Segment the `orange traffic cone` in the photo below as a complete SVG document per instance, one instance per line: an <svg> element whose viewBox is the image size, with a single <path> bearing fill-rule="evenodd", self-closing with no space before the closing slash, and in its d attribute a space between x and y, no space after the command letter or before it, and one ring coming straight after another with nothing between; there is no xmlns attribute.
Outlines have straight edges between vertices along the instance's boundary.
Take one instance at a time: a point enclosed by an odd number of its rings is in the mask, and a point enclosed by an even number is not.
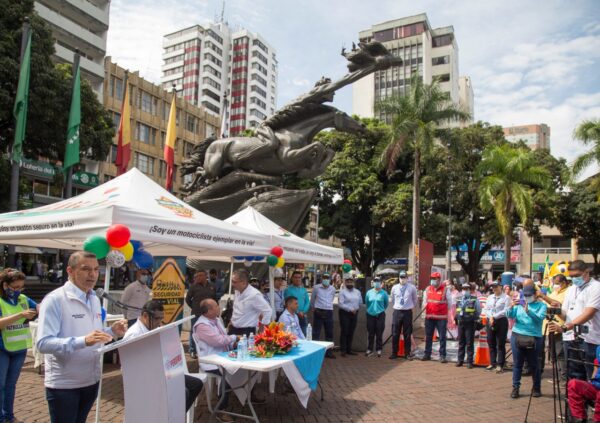
<svg viewBox="0 0 600 423"><path fill-rule="evenodd" d="M474 364L478 366L490 366L490 355L489 348L487 342L487 333L485 327L479 331L479 339L478 344L476 348L475 355ZM482 320L484 325L486 324L486 317L484 316Z"/></svg>
<svg viewBox="0 0 600 423"><path fill-rule="evenodd" d="M438 340L438 336L437 329L434 329L433 337L432 338L432 342L436 342Z"/></svg>
<svg viewBox="0 0 600 423"><path fill-rule="evenodd" d="M402 333L400 336L398 351L397 355L399 356L403 356L405 355L405 351L404 338Z"/></svg>

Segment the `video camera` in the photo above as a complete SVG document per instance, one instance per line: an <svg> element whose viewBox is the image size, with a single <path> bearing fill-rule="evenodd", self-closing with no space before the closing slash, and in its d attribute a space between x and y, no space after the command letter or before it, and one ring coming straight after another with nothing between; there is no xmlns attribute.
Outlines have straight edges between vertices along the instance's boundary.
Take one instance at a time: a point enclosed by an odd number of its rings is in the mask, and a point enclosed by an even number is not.
<svg viewBox="0 0 600 423"><path fill-rule="evenodd" d="M548 307L546 311L547 316L552 316L561 315L562 311L561 307Z"/></svg>

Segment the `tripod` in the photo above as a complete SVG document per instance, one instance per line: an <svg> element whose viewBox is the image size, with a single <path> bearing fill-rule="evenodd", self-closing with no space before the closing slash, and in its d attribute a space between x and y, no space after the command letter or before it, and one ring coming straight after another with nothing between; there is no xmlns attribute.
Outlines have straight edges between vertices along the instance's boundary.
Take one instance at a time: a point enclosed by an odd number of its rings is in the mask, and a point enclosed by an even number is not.
<svg viewBox="0 0 600 423"><path fill-rule="evenodd" d="M563 411L560 387L560 374L558 364L555 342L555 332L550 332L548 336L548 347L549 345L548 358L551 362L552 368L553 397L554 417L554 422L557 423L559 415L562 422L563 418ZM533 394L533 389L532 389L529 397L529 401L524 421L526 423L527 421ZM547 316L548 323L553 322L557 322L554 315L551 316ZM548 326L547 324L544 333L544 339L548 331ZM560 414L557 416L557 403ZM541 366L541 362L538 362L538 367ZM535 358L540 361L538 356Z"/></svg>

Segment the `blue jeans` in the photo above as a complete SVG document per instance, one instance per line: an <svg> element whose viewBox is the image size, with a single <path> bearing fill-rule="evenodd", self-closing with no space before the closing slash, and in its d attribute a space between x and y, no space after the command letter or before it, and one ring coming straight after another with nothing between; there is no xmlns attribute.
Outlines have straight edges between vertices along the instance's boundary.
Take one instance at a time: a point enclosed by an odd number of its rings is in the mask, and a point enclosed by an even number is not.
<svg viewBox="0 0 600 423"><path fill-rule="evenodd" d="M189 353L196 353L196 346L195 342L193 338L193 327L194 325L197 321L199 317L194 317L191 321L191 326L189 338Z"/></svg>
<svg viewBox="0 0 600 423"><path fill-rule="evenodd" d="M15 352L9 352L3 349L0 349L0 403L2 407L0 411L0 421L11 420L14 418L13 409L17 381L19 377L26 355L26 350Z"/></svg>
<svg viewBox="0 0 600 423"><path fill-rule="evenodd" d="M431 357L432 349L432 343L434 331L437 327L439 338L439 354L441 359L446 358L446 345L447 319L425 319L425 323L426 343L425 348L424 357Z"/></svg>
<svg viewBox="0 0 600 423"><path fill-rule="evenodd" d="M535 343L534 349L519 348L517 345L515 333L513 332L511 339L511 347L513 355L513 368L512 381L513 387L520 388L520 383L524 361L527 360L529 368L531 372L533 380L533 388L540 389L541 385L541 370L538 356L543 347L543 337L534 337Z"/></svg>
<svg viewBox="0 0 600 423"><path fill-rule="evenodd" d="M99 383L85 387L72 389L60 389L46 388L46 398L48 402L50 418L51 423L85 423L88 415L96 399L98 391Z"/></svg>
<svg viewBox="0 0 600 423"><path fill-rule="evenodd" d="M325 330L325 341L333 342L334 338L333 329L334 325L333 320L333 310L316 309L314 310L313 325L313 340L320 340L321 327L323 326Z"/></svg>

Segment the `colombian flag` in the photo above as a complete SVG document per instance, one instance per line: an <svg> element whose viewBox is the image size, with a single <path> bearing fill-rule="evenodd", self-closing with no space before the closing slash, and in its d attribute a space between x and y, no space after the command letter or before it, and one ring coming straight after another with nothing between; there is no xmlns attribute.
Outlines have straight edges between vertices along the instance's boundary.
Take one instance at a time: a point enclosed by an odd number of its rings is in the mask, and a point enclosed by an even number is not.
<svg viewBox="0 0 600 423"><path fill-rule="evenodd" d="M130 110L129 92L127 79L126 77L124 85L124 94L118 133L118 137L117 154L115 162L117 169L117 175L120 175L126 172L129 164L131 153L130 136L131 138L130 123L130 119L131 115Z"/></svg>
<svg viewBox="0 0 600 423"><path fill-rule="evenodd" d="M174 151L177 133L176 120L176 96L174 91L170 110L164 148L164 157L167 167L166 183L165 187L168 191L172 190L174 163Z"/></svg>

